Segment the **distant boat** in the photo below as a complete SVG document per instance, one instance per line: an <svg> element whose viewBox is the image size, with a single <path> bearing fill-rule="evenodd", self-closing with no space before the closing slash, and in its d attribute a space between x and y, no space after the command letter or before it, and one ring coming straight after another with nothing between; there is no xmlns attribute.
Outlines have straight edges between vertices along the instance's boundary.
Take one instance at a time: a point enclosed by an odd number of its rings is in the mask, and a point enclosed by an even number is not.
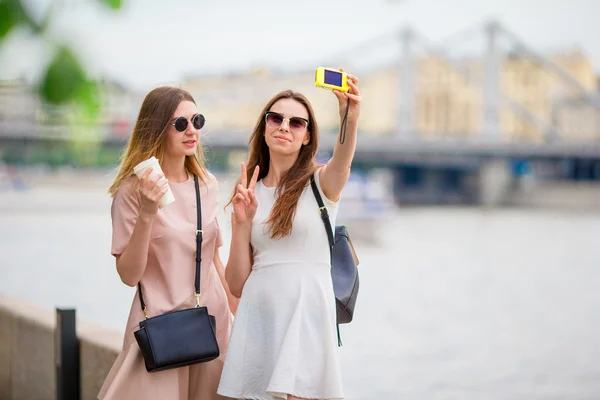
<svg viewBox="0 0 600 400"><path fill-rule="evenodd" d="M384 178L385 176L378 172L368 175L357 172L352 172L348 182L344 188L341 199L337 219L337 223L347 225L352 238L371 243L377 243L379 240L377 236L381 224L393 209L394 205L391 196L387 193L390 187Z"/></svg>

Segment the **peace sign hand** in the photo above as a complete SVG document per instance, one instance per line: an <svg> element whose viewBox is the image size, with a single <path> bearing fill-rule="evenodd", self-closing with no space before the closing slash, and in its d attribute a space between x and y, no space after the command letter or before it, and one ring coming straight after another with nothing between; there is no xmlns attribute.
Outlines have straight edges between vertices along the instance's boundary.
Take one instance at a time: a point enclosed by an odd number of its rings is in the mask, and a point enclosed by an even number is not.
<svg viewBox="0 0 600 400"><path fill-rule="evenodd" d="M251 224L256 213L258 203L254 194L254 190L257 182L259 171L259 166L256 166L249 184L247 184L247 172L245 163L241 163L241 173L240 182L236 188L236 193L233 199L233 216L235 224Z"/></svg>

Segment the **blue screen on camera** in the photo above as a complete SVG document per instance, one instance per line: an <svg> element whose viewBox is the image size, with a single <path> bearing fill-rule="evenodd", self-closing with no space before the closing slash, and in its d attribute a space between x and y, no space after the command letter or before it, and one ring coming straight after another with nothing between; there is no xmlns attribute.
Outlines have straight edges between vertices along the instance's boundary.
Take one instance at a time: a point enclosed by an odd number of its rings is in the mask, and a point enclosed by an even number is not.
<svg viewBox="0 0 600 400"><path fill-rule="evenodd" d="M341 87L342 85L342 74L343 73L326 70L324 70L324 83Z"/></svg>

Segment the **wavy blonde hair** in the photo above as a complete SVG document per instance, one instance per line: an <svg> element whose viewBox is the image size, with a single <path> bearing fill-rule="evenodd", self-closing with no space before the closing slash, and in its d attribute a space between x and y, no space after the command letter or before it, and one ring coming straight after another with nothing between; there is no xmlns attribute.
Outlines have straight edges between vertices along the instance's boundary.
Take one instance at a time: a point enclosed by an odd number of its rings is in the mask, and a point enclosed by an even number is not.
<svg viewBox="0 0 600 400"><path fill-rule="evenodd" d="M181 102L188 101L196 103L190 93L180 88L164 86L152 90L145 96L132 134L121 158L120 166L116 177L108 191L113 197L127 178L133 176L133 168L141 162L153 156L159 160L163 159L167 131L174 113ZM185 167L188 172L197 176L205 183L208 172L205 163L202 146L198 144L196 155L186 156Z"/></svg>

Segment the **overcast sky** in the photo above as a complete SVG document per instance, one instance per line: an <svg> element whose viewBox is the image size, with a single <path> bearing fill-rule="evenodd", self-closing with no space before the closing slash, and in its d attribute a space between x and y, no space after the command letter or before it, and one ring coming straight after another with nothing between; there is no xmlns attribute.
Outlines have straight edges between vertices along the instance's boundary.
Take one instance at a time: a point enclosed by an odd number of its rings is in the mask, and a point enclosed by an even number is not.
<svg viewBox="0 0 600 400"><path fill-rule="evenodd" d="M592 58L596 70L600 72L600 0L300 0L230 0L124 0L124 8L114 13L98 5L95 0L63 0L63 6L59 11L48 40L73 42L93 74L116 79L128 86L140 88L181 80L185 75L235 70L263 65L290 68L318 66L340 52L403 26L411 26L433 40L440 40L457 32L474 27L492 18L496 18L530 45L543 52L579 47ZM0 50L0 78L32 76L43 66L44 46L38 41L29 40L17 31ZM43 12L51 0L25 0L35 12ZM360 52L345 54L349 58L367 58ZM465 41L464 37L452 46L458 49ZM473 41L478 34L473 31Z"/></svg>

